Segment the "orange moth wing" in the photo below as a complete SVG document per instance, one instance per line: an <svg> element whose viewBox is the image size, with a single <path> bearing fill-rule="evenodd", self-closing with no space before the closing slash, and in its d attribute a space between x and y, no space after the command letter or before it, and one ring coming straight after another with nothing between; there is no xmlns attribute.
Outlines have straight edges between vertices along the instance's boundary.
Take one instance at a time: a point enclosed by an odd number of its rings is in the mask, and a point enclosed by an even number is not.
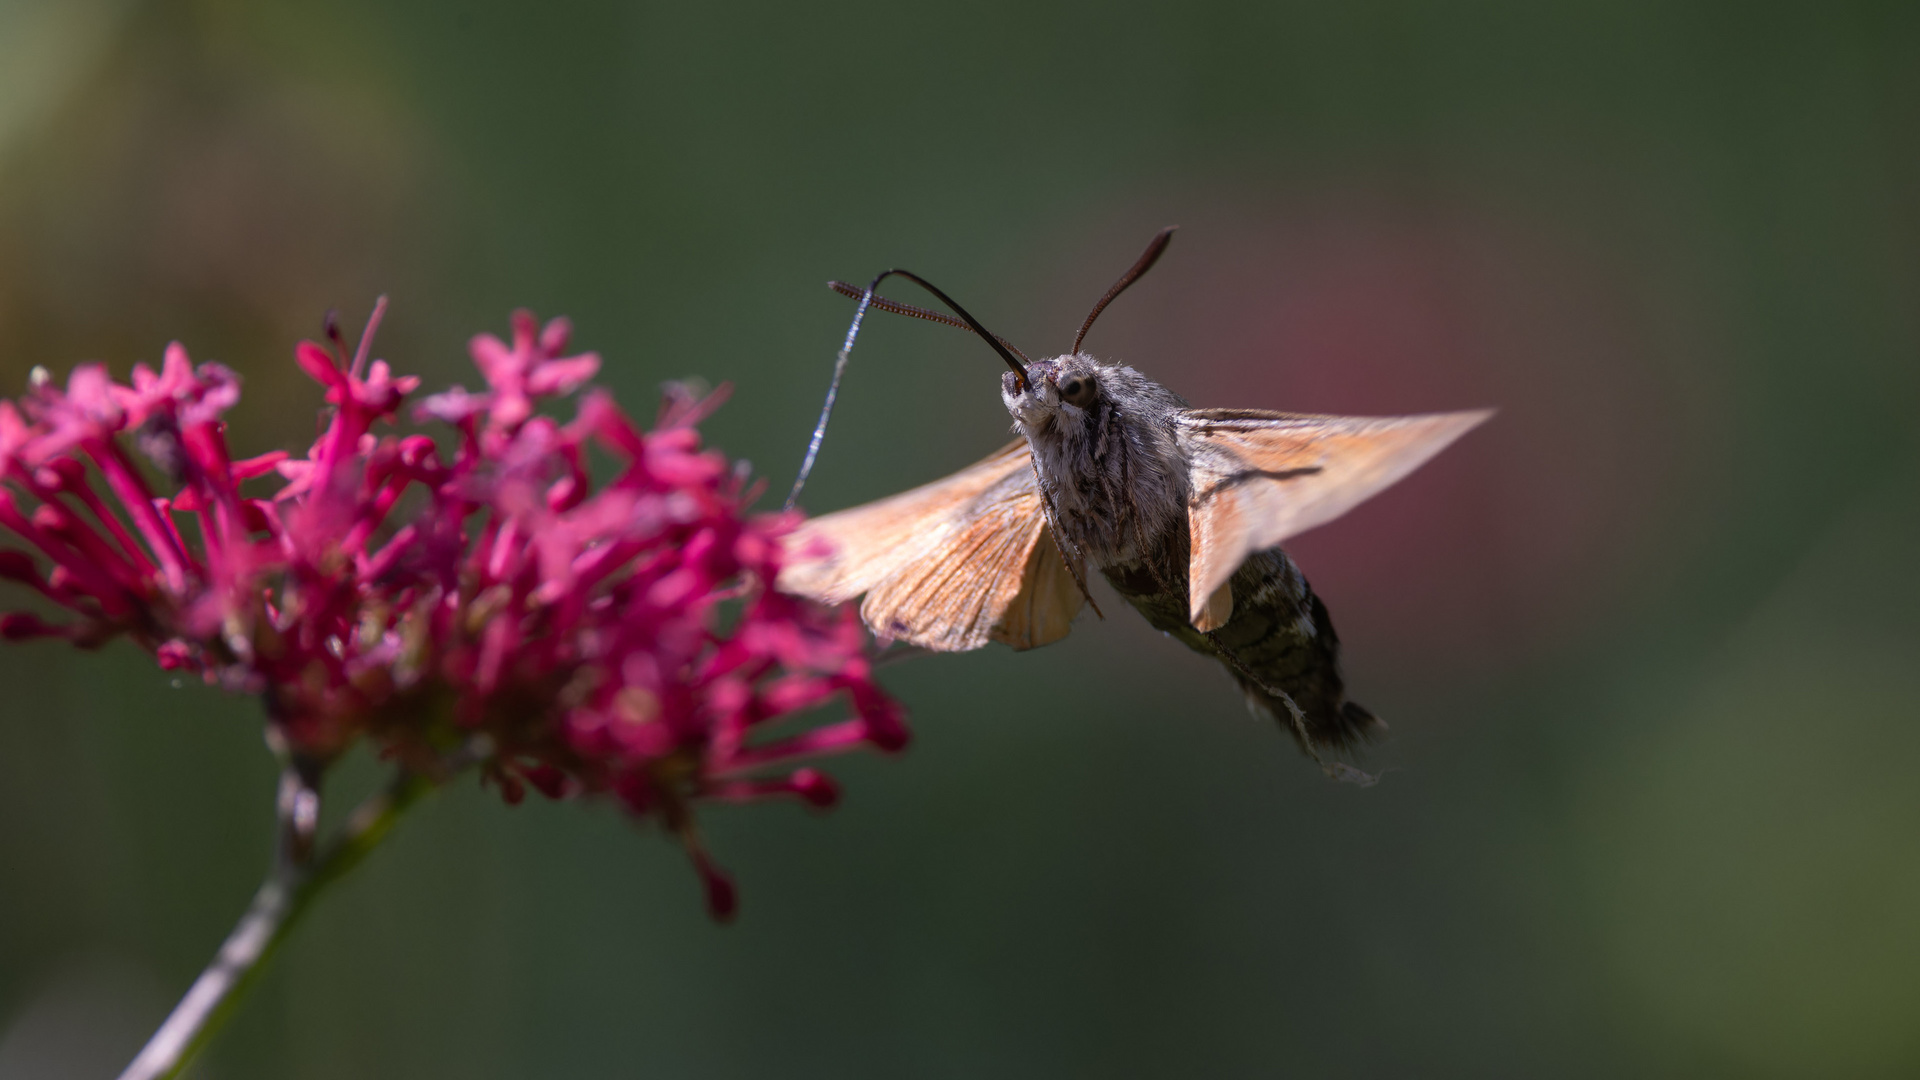
<svg viewBox="0 0 1920 1080"><path fill-rule="evenodd" d="M875 634L941 652L973 650L994 639L1024 650L1064 638L1084 600L1049 533L1027 443L1020 439L956 474L886 499L808 520L788 541L791 563L780 572L777 588L831 605L864 595L861 617Z"/></svg>
<svg viewBox="0 0 1920 1080"><path fill-rule="evenodd" d="M1190 618L1195 628L1207 632L1224 624L1233 610L1229 579L1249 555L1337 517L1397 481L1491 415L1491 410L1377 418L1302 415L1250 410L1206 409L1182 411L1175 416L1177 435L1189 459Z"/></svg>

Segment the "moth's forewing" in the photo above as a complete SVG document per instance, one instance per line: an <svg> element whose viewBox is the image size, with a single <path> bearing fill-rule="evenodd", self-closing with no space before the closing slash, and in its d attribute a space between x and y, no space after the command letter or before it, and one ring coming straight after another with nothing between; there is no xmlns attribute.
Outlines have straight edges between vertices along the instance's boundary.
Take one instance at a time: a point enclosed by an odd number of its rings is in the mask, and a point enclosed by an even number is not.
<svg viewBox="0 0 1920 1080"><path fill-rule="evenodd" d="M1010 443L983 460L952 475L875 502L807 520L788 540L788 564L782 568L776 587L829 604L843 603L868 591L908 563L923 557L933 541L963 516L982 493L1008 477L1031 471L1029 449L1023 440Z"/></svg>
<svg viewBox="0 0 1920 1080"><path fill-rule="evenodd" d="M1248 410L1184 410L1176 416L1177 432L1189 458L1190 614L1194 627L1206 631L1222 625L1232 609L1230 594L1223 603L1218 594L1247 556L1337 517L1403 477L1492 414L1490 410L1382 418L1296 415Z"/></svg>
<svg viewBox="0 0 1920 1080"><path fill-rule="evenodd" d="M874 503L809 520L789 539L790 564L781 571L777 588L828 603L842 603L865 593L861 616L875 634L938 651L966 651L998 639L1023 649L1063 637L1081 599L1076 588L1068 605L1057 582L1066 572L1045 533L1045 517L1024 439L951 476Z"/></svg>

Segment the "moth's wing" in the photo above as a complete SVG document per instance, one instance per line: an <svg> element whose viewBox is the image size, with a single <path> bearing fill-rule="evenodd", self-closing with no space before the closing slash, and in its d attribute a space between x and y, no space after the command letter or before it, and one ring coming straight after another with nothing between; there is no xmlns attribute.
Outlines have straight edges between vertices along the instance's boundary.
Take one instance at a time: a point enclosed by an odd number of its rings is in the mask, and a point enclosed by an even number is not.
<svg viewBox="0 0 1920 1080"><path fill-rule="evenodd" d="M1083 600L1048 532L1027 443L1018 441L954 475L877 502L808 520L789 541L792 562L779 575L779 589L828 603L843 603L865 593L861 616L874 633L937 651L966 651L996 639L1023 650L1063 638Z"/></svg>
<svg viewBox="0 0 1920 1080"><path fill-rule="evenodd" d="M778 588L831 604L844 603L880 585L908 564L925 557L990 491L1012 479L1025 478L1031 483L1031 455L1025 441L1013 442L973 465L940 480L865 505L809 519L788 539L789 564L781 570Z"/></svg>
<svg viewBox="0 0 1920 1080"><path fill-rule="evenodd" d="M1337 517L1398 480L1491 415L1491 410L1380 418L1299 415L1246 410L1184 410L1176 416L1177 434L1190 460L1190 618L1197 629L1212 630L1231 615L1231 595L1225 585L1247 556Z"/></svg>
<svg viewBox="0 0 1920 1080"><path fill-rule="evenodd" d="M989 633L992 639L1022 650L1052 643L1066 636L1072 621L1085 603L1085 595L1069 569L1063 554L1045 525L1043 513L1038 538L1028 554L1019 590ZM1036 488L1033 497L1037 503L1039 498Z"/></svg>

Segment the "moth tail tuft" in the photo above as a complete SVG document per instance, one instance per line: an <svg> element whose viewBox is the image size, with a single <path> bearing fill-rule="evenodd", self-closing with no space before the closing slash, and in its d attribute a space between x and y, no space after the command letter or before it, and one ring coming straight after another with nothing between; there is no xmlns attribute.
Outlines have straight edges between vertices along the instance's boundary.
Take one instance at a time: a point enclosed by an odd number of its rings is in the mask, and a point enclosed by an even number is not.
<svg viewBox="0 0 1920 1080"><path fill-rule="evenodd" d="M1351 742L1356 741L1365 742L1385 735L1389 728L1385 721L1357 702L1347 700L1341 705L1340 714L1345 741Z"/></svg>

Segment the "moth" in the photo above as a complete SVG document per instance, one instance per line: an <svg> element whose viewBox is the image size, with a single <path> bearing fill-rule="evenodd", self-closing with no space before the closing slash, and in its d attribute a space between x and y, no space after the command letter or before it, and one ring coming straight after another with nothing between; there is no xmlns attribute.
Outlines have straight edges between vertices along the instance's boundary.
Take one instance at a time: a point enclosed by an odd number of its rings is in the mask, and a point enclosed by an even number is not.
<svg viewBox="0 0 1920 1080"><path fill-rule="evenodd" d="M1061 640L1084 605L1095 607L1086 581L1096 571L1157 629L1223 664L1256 714L1277 720L1331 776L1369 781L1365 775L1322 754L1354 747L1386 726L1344 693L1338 639L1326 608L1280 543L1338 516L1403 477L1491 415L1489 410L1373 418L1190 407L1185 400L1131 366L1087 354L1080 346L1102 310L1158 260L1173 236L1171 227L1158 233L1139 259L1094 306L1066 354L1032 361L919 276L892 269L864 289L838 282L829 285L868 306L974 330L1006 360L999 391L1017 438L972 466L890 498L810 519L799 528L777 588L833 605L862 598L859 615L876 636L939 652L968 651L997 641L1023 651ZM873 289L892 275L907 277L937 296L958 318L879 297ZM840 367L860 322L857 314Z"/></svg>

